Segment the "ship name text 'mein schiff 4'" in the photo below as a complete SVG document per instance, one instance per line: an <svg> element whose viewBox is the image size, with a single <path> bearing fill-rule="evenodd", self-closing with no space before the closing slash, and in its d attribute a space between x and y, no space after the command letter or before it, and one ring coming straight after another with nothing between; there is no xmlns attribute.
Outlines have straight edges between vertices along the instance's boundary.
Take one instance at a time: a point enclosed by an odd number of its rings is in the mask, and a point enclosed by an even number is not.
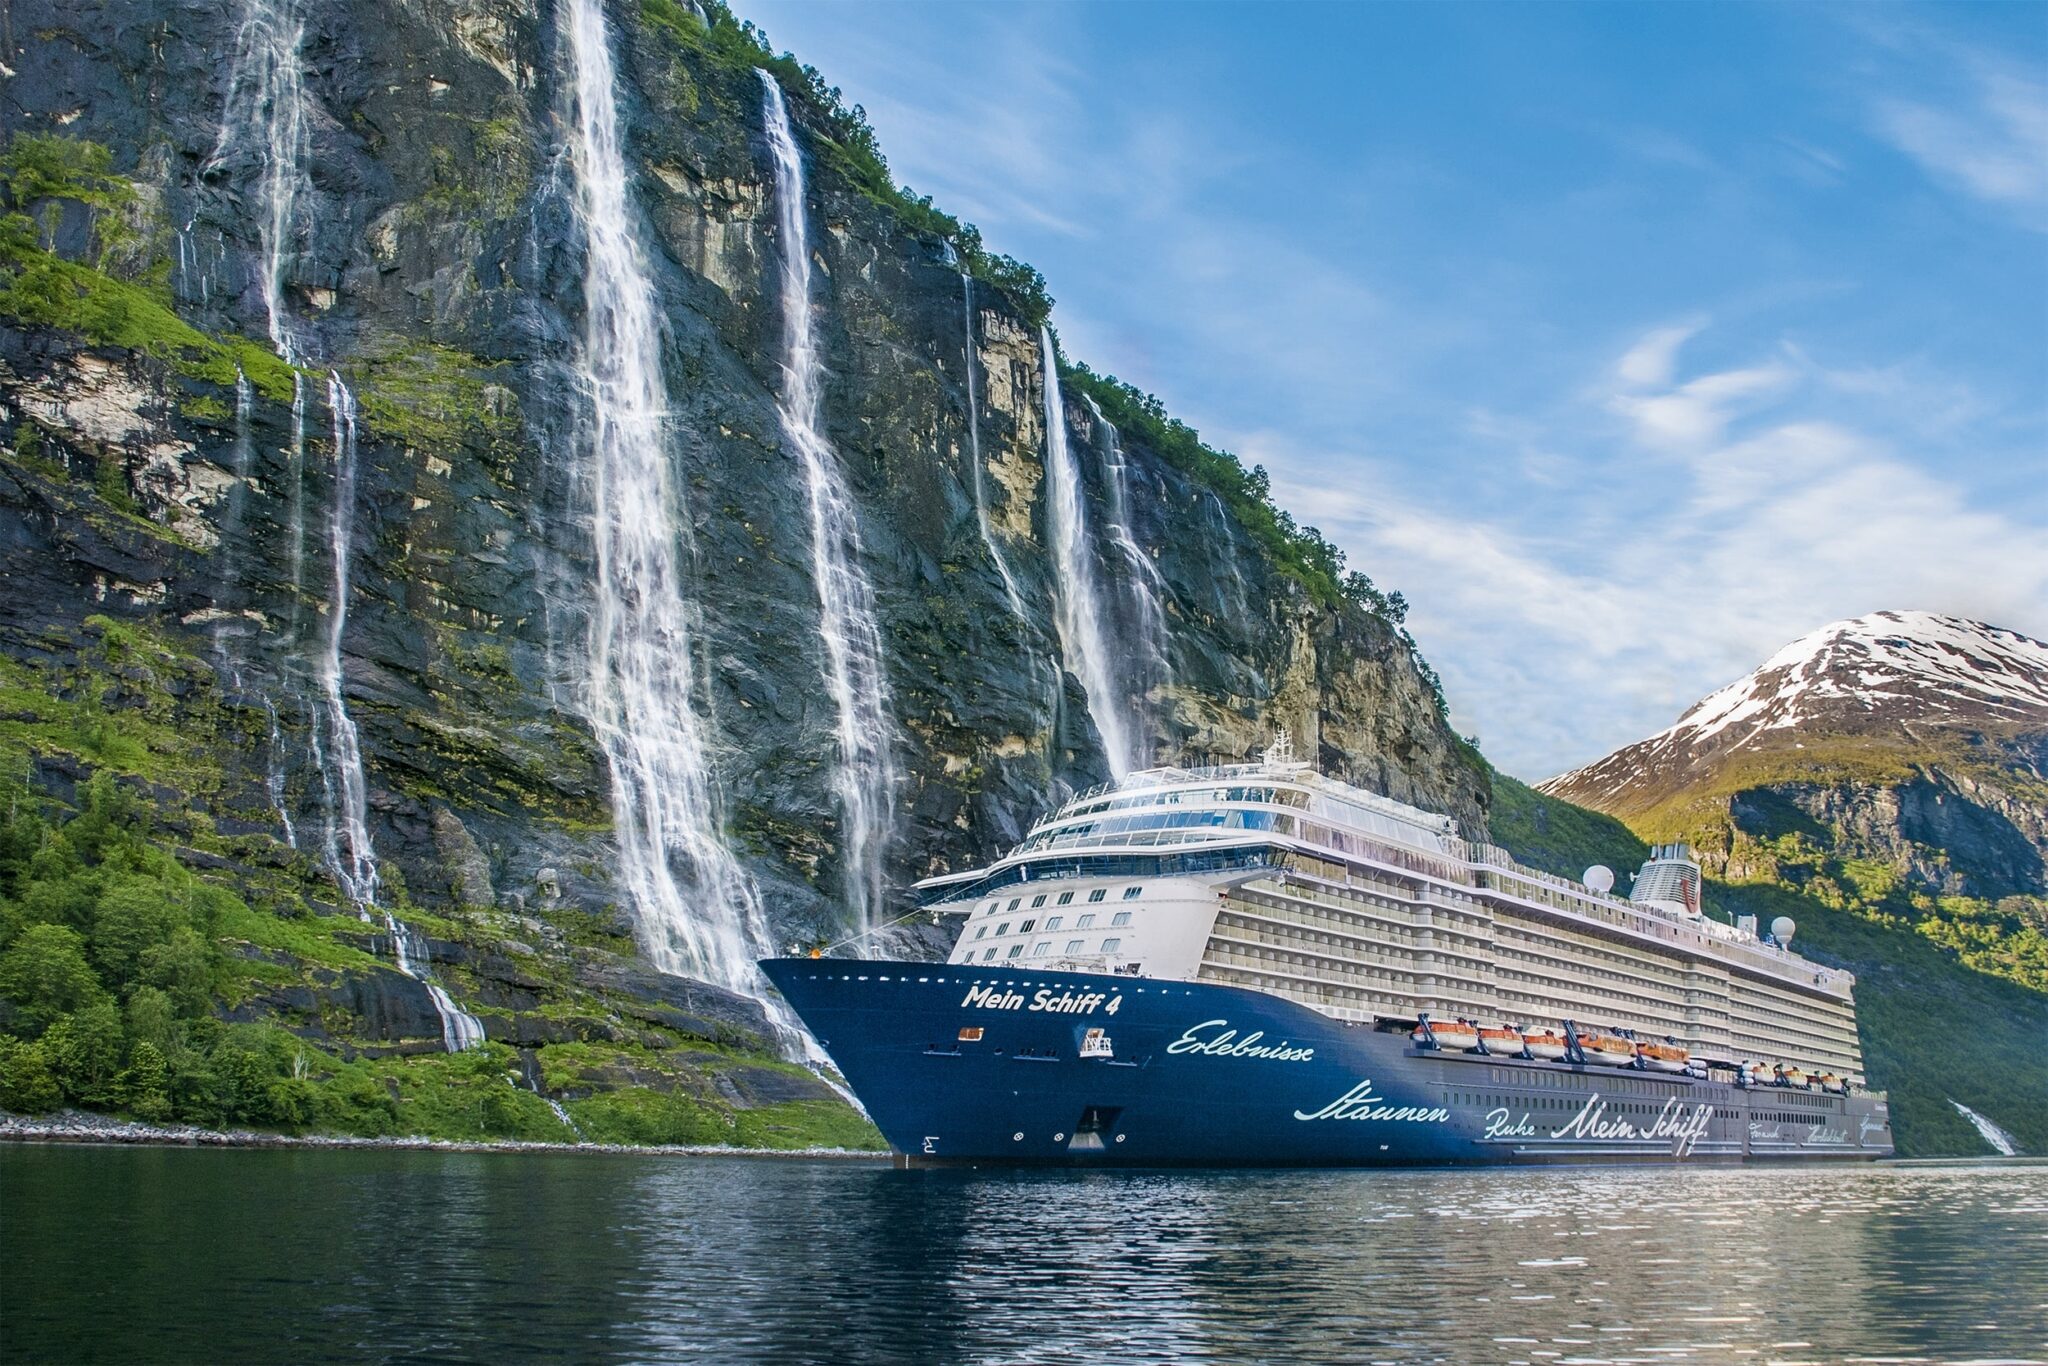
<svg viewBox="0 0 2048 1366"><path fill-rule="evenodd" d="M1892 1153L1887 1102L1863 1088L1850 976L1790 952L1791 921L1778 920L1770 938L1702 916L1700 868L1685 845L1657 846L1623 899L1602 867L1578 883L1523 868L1497 849L1459 839L1449 819L1327 779L1278 744L1257 763L1204 769L1156 768L1074 797L993 865L920 883L928 904L963 920L946 963L783 957L762 965L831 1056L906 1164L1238 1165L1472 1164L1870 1159Z"/></svg>

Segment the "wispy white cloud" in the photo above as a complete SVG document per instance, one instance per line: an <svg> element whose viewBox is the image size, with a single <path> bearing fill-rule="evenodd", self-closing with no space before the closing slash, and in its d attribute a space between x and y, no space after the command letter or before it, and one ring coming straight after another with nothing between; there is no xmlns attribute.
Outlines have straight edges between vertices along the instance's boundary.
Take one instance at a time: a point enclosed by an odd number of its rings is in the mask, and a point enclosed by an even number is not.
<svg viewBox="0 0 2048 1366"><path fill-rule="evenodd" d="M1828 621L1888 607L1932 607L2048 635L2048 529L1972 503L1962 489L1907 459L1867 432L1806 411L1824 400L1823 370L1777 359L1682 380L1675 369L1691 327L1647 332L1614 368L1611 392L1589 392L1585 403L1638 416L1644 404L1665 416L1630 426L1617 462L1650 471L1637 485L1614 491L1630 511L1615 521L1581 517L1573 502L1551 504L1551 528L1521 511L1487 517L1469 504L1449 506L1420 492L1413 473L1358 453L1308 453L1265 435L1253 447L1276 471L1276 495L1304 510L1362 565L1410 596L1414 632L1447 680L1457 724L1478 731L1491 758L1530 779L1573 766L1666 725L1692 700L1749 669L1787 640ZM1587 488L1613 486L1591 455L1579 464ZM1731 411L1730 400L1775 401L1771 411ZM1585 430L1589 414L1565 412L1557 420Z"/></svg>
<svg viewBox="0 0 2048 1366"><path fill-rule="evenodd" d="M1941 101L1890 95L1873 99L1873 114L1878 133L1916 161L1937 181L2010 212L2030 228L2048 232L2048 82L1993 55L1936 43L1953 61L1954 95Z"/></svg>

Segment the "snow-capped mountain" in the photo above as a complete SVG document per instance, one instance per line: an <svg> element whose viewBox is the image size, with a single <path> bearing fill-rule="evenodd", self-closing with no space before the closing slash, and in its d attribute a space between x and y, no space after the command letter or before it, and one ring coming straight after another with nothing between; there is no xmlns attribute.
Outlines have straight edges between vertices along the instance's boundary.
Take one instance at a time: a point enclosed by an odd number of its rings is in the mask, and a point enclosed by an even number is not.
<svg viewBox="0 0 2048 1366"><path fill-rule="evenodd" d="M1855 742L1886 751L1936 746L1970 736L2048 731L2048 643L1976 621L1927 612L1885 611L1835 623L1793 641L1746 677L1706 696L1672 726L1596 762L1538 784L1543 792L1616 814L1642 811L1711 779L1731 763L1776 753L1797 761L1803 751L1824 749L1836 754Z"/></svg>

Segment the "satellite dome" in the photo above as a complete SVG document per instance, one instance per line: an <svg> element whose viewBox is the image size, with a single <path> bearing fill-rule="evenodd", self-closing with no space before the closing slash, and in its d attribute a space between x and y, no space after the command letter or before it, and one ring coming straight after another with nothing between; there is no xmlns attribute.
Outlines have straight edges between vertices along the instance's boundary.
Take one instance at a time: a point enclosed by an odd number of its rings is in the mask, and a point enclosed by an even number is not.
<svg viewBox="0 0 2048 1366"><path fill-rule="evenodd" d="M1779 916L1771 922L1771 935L1780 946L1789 945L1796 931L1796 923L1791 917Z"/></svg>
<svg viewBox="0 0 2048 1366"><path fill-rule="evenodd" d="M1609 867L1596 864L1587 868L1582 876L1583 884L1596 893L1604 894L1611 890L1615 882L1615 874Z"/></svg>

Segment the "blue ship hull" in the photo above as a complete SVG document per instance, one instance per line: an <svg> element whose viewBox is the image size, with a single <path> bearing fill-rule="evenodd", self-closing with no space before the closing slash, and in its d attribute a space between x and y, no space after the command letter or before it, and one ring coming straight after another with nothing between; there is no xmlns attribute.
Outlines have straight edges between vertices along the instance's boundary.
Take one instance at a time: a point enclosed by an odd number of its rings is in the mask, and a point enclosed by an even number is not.
<svg viewBox="0 0 2048 1366"><path fill-rule="evenodd" d="M905 1165L1334 1166L1869 1159L1892 1155L1885 1101L1774 1087L1747 1088L1683 1075L1443 1052L1419 1047L1406 1034L1331 1019L1281 998L1233 987L1100 975L902 962L768 959L761 966L822 1044Z"/></svg>

